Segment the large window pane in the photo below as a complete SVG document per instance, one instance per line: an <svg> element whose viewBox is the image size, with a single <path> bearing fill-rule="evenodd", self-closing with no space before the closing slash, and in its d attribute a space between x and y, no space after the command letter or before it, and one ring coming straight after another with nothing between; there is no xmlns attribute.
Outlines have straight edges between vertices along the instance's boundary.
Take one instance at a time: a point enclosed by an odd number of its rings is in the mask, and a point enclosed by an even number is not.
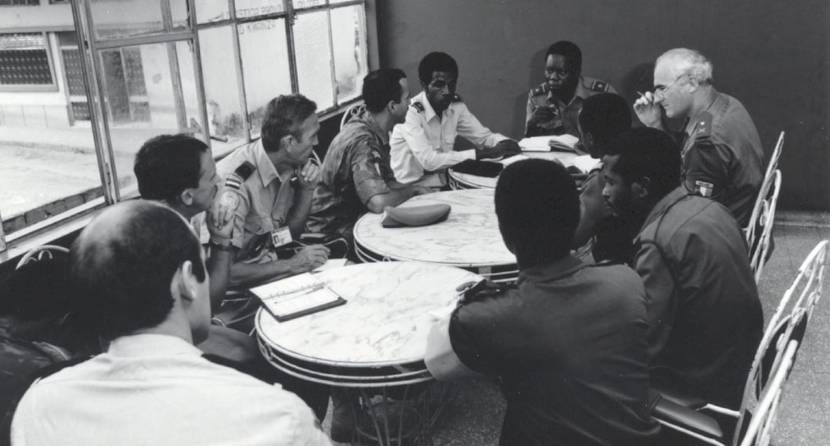
<svg viewBox="0 0 830 446"><path fill-rule="evenodd" d="M158 32L165 30L162 8L166 2L159 0L92 0L91 6L93 19L94 31L97 38L102 39L120 38ZM170 0L171 17L174 25L170 30L180 29L186 25L186 0Z"/></svg>
<svg viewBox="0 0 830 446"><path fill-rule="evenodd" d="M235 4L237 17L242 18L251 17L259 15L283 12L284 9L282 0L236 0Z"/></svg>
<svg viewBox="0 0 830 446"><path fill-rule="evenodd" d="M297 15L294 29L299 91L317 103L318 108L322 110L333 106L333 85L331 69L331 50L329 36L328 11L323 10Z"/></svg>
<svg viewBox="0 0 830 446"><path fill-rule="evenodd" d="M57 36L50 32L22 34L22 38L0 39L0 80L9 88L3 92L0 87L0 212L6 234L12 237L22 229L95 200L102 195L102 191L95 147L89 122L77 119L89 114L86 105L86 85L83 78L77 44L67 36ZM71 27L73 22L71 10L62 8L51 11L51 19L60 21ZM31 91L28 86L39 86L50 85L49 89ZM32 27L33 23L20 21L19 27ZM13 51L24 51L13 56Z"/></svg>
<svg viewBox="0 0 830 446"><path fill-rule="evenodd" d="M229 2L228 0L196 0L196 10L198 23L206 23L228 19L230 17L228 8Z"/></svg>
<svg viewBox="0 0 830 446"><path fill-rule="evenodd" d="M224 148L231 148L239 145L247 139L247 130L243 125L243 108L240 97L241 87L238 81L236 69L238 64L234 57L233 42L233 29L229 26L207 29L199 32L201 58L209 123L210 134L214 139L213 145L215 154L225 152Z"/></svg>
<svg viewBox="0 0 830 446"><path fill-rule="evenodd" d="M292 90L288 62L289 58L285 33L285 19L275 19L243 24L238 27L240 43L243 75L251 134L255 137L259 135L264 109L268 101L280 94L290 94Z"/></svg>
<svg viewBox="0 0 830 446"><path fill-rule="evenodd" d="M362 5L348 6L331 10L332 34L334 60L338 103L357 97L361 94L362 79L368 72L367 52L365 19Z"/></svg>
<svg viewBox="0 0 830 446"><path fill-rule="evenodd" d="M134 155L144 141L159 134L169 134L185 132L204 139L197 98L195 78L192 62L192 49L188 41L127 47L101 52L101 68L103 72L105 104L109 119L109 129L122 196L133 192L134 182L132 169Z"/></svg>

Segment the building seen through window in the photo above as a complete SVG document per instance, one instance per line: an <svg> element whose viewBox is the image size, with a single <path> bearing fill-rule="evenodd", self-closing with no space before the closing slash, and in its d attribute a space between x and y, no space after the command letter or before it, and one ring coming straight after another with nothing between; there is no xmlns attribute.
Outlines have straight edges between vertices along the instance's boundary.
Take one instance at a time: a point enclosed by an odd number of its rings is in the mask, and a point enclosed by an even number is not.
<svg viewBox="0 0 830 446"><path fill-rule="evenodd" d="M77 4L62 1L0 0L0 215L6 237L11 240L78 212L137 195L132 169L133 157L143 141L160 133L188 133L209 142L216 157L258 138L264 106L276 95L300 92L317 102L321 114L338 109L360 96L359 83L368 70L366 7L363 1L296 0L286 9L282 0L196 0L194 11L189 10L187 0L78 0ZM75 21L78 16L88 18L81 23Z"/></svg>

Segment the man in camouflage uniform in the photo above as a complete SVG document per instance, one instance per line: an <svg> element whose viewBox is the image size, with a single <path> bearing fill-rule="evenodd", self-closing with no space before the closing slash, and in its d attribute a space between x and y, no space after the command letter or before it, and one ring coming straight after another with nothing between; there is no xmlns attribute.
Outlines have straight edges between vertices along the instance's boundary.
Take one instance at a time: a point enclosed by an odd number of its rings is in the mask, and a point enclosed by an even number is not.
<svg viewBox="0 0 830 446"><path fill-rule="evenodd" d="M375 213L383 212L385 206L395 206L415 195L430 192L427 188L414 185L403 185L395 181L390 164L389 153L389 133L395 125L403 122L406 115L409 93L405 72L397 69L381 69L368 74L363 80L362 95L365 105L354 112L331 143L322 165L320 182L315 190L310 217L307 226L310 231L326 233L336 232L348 239L352 240L352 228L357 219L368 210Z"/></svg>
<svg viewBox="0 0 830 446"><path fill-rule="evenodd" d="M637 116L647 126L659 129L665 129L663 117L687 119L681 138L683 167L683 183L689 192L712 198L726 206L742 227L746 227L763 179L763 150L757 130L749 114L739 100L716 90L712 84L712 64L701 53L689 49L680 48L667 51L657 59L654 74L655 91L646 93L633 104Z"/></svg>
<svg viewBox="0 0 830 446"><path fill-rule="evenodd" d="M580 49L570 41L559 41L550 46L546 54L545 73L545 81L529 92L526 113L526 125L525 136L555 135L566 134L579 136L577 119L585 98L604 92L616 93L615 89L607 82L580 75L582 58Z"/></svg>

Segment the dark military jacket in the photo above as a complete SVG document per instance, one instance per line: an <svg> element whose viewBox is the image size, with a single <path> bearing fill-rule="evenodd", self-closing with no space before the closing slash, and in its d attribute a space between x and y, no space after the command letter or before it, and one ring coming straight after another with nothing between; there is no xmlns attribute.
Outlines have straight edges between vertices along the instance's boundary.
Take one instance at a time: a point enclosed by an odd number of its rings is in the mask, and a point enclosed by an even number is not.
<svg viewBox="0 0 830 446"><path fill-rule="evenodd" d="M762 333L763 316L755 281L748 262L747 249L742 233L726 208L711 200L689 194L680 186L665 197L652 209L635 240L635 268L644 281L648 302L649 345L652 362L652 381L727 407L738 407L747 375Z"/></svg>
<svg viewBox="0 0 830 446"><path fill-rule="evenodd" d="M363 110L348 121L331 143L322 165L320 182L315 190L310 215L307 224L309 230L313 232L339 233L350 238L351 229L358 218L367 211L366 204L374 195L387 193L391 190L387 184L395 179L390 166L388 136L371 118L368 112Z"/></svg>
<svg viewBox="0 0 830 446"><path fill-rule="evenodd" d="M715 91L715 96L708 108L689 119L682 140L683 173L684 183L688 191L712 198L726 206L742 227L747 225L763 179L763 163L764 155L757 129L745 108L737 99L726 94Z"/></svg>
<svg viewBox="0 0 830 446"><path fill-rule="evenodd" d="M574 95L570 102L566 104L554 96L546 82L529 91L526 112L526 125L525 136L556 135L567 133L578 137L578 117L584 99L597 94L607 92L616 93L616 91L609 83L589 77L580 76ZM534 111L540 107L552 107L556 116L553 120L534 125L530 123Z"/></svg>

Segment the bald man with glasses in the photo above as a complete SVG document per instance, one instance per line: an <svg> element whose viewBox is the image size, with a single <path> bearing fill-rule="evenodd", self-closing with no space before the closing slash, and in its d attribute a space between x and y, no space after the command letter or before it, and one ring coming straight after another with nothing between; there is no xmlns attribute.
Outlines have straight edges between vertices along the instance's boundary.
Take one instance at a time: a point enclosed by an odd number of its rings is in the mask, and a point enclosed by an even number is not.
<svg viewBox="0 0 830 446"><path fill-rule="evenodd" d="M742 227L746 227L763 178L763 150L757 130L749 114L741 102L729 95L719 92L712 84L712 63L700 53L692 49L678 48L667 51L657 59L654 72L654 91L643 94L634 104L634 109L641 122L649 127L665 130L664 118L685 120L680 140L682 151L683 183L689 192L714 199L727 207Z"/></svg>

